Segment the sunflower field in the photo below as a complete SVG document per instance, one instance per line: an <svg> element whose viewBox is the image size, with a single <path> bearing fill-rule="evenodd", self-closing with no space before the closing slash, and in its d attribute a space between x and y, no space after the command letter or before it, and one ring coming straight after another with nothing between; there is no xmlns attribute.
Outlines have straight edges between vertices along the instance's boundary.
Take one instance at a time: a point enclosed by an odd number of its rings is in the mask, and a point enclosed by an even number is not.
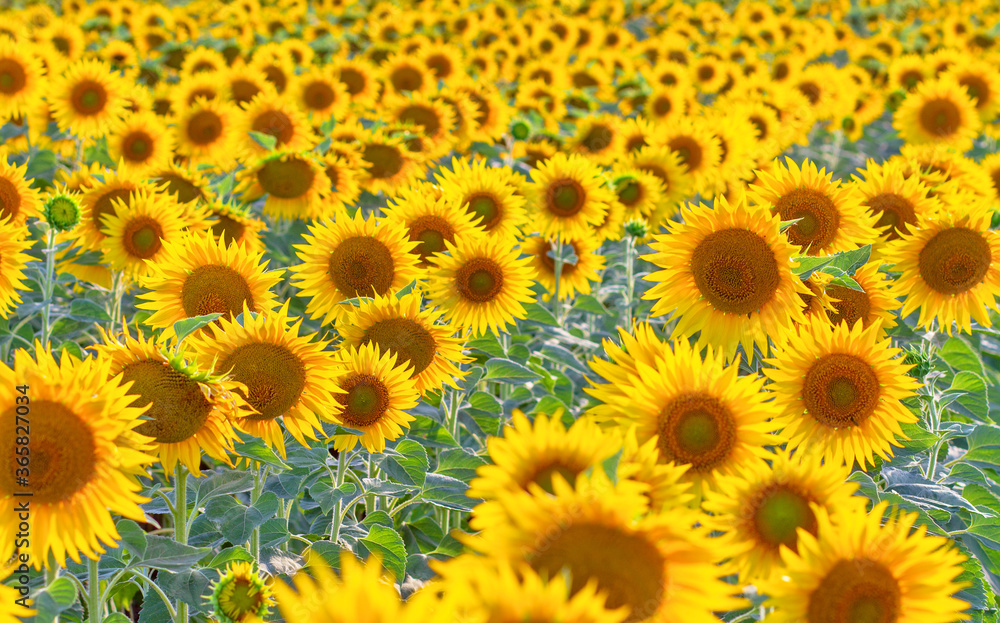
<svg viewBox="0 0 1000 623"><path fill-rule="evenodd" d="M523 623L942 623L1000 619L1000 0L159 0L0 1L0 623Z"/></svg>

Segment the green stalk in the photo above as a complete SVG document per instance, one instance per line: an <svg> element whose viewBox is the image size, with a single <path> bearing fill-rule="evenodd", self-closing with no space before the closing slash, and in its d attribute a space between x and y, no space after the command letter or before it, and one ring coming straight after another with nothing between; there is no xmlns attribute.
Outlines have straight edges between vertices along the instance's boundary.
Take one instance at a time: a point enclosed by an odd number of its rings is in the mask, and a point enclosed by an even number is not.
<svg viewBox="0 0 1000 623"><path fill-rule="evenodd" d="M259 499L263 489L263 485L266 479L267 466L260 466L258 463L258 467L254 470L254 483L250 499L251 506L253 506ZM260 526L254 528L250 536L250 553L256 562L260 560Z"/></svg>
<svg viewBox="0 0 1000 623"><path fill-rule="evenodd" d="M563 260L561 235L557 235L553 246L554 256L554 269L555 281L554 290L552 294L553 310L553 314L559 322L562 309L561 303L559 297L560 283L563 266Z"/></svg>
<svg viewBox="0 0 1000 623"><path fill-rule="evenodd" d="M54 554L50 552L48 556L48 564L45 570L45 587L47 588L53 584L59 576L60 568L55 559ZM53 623L59 623L59 617L57 616L53 619Z"/></svg>
<svg viewBox="0 0 1000 623"><path fill-rule="evenodd" d="M101 623L103 619L103 612L99 578L98 573L99 559L88 559L88 604L89 619L90 623Z"/></svg>
<svg viewBox="0 0 1000 623"><path fill-rule="evenodd" d="M632 309L634 297L634 268L636 256L635 238L631 236L626 236L626 255L625 260L626 278L625 317L626 329L630 329L632 325Z"/></svg>
<svg viewBox="0 0 1000 623"><path fill-rule="evenodd" d="M119 328L116 323L120 322L122 301L127 284L127 278L122 271L113 271L112 282L111 302L109 312L111 317L110 326L110 330L113 331Z"/></svg>
<svg viewBox="0 0 1000 623"><path fill-rule="evenodd" d="M55 229L50 226L47 230L46 235L46 242L44 251L45 255L45 267L44 278L42 286L44 301L42 309L42 321L41 342L44 348L48 348L51 331L51 307L55 286L54 271L55 239Z"/></svg>
<svg viewBox="0 0 1000 623"><path fill-rule="evenodd" d="M339 534L343 519L343 498L337 500L336 510L334 511L330 535L330 541L335 544L339 539ZM347 450L338 452L338 461L333 483L336 490L344 483L345 469L347 462Z"/></svg>
<svg viewBox="0 0 1000 623"><path fill-rule="evenodd" d="M186 545L188 540L187 527L187 516L188 512L186 495L187 477L187 471L182 462L178 461L175 468L175 489L174 520L175 540L182 545ZM178 598L176 611L174 619L176 623L188 623L188 605Z"/></svg>

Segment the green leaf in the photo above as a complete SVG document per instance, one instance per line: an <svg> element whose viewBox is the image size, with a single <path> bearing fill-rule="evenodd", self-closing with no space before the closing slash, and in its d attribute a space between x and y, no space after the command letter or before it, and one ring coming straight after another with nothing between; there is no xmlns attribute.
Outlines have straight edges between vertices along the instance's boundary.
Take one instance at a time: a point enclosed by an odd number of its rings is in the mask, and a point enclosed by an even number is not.
<svg viewBox="0 0 1000 623"><path fill-rule="evenodd" d="M812 273L829 264L833 261L833 257L824 257L800 256L793 259L793 273L799 276L801 280L805 281L810 277Z"/></svg>
<svg viewBox="0 0 1000 623"><path fill-rule="evenodd" d="M425 476L429 468L429 463L426 449L419 443L410 439L402 439L393 450L388 450L383 456L379 467L386 472L389 477L398 482L423 487Z"/></svg>
<svg viewBox="0 0 1000 623"><path fill-rule="evenodd" d="M527 321L550 326L558 326L559 322L551 312L545 307L536 303L527 303L523 305L527 314L525 318Z"/></svg>
<svg viewBox="0 0 1000 623"><path fill-rule="evenodd" d="M886 465L881 472L887 483L886 491L891 491L927 510L928 507L941 509L952 512L960 508L976 513L980 512L976 507L950 488L928 480L918 474Z"/></svg>
<svg viewBox="0 0 1000 623"><path fill-rule="evenodd" d="M234 545L247 542L254 529L260 526L269 519L275 516L279 508L279 500L275 494L268 492L261 495L257 502L248 507L241 504L226 513L220 525L220 530L227 540Z"/></svg>
<svg viewBox="0 0 1000 623"><path fill-rule="evenodd" d="M848 288L857 291L863 292L863 289L853 278L846 275L841 275L834 278L829 285L834 285Z"/></svg>
<svg viewBox="0 0 1000 623"><path fill-rule="evenodd" d="M506 353L504 349L498 341L496 336L490 332L478 338L467 341L465 345L465 349L476 349L495 357L505 357Z"/></svg>
<svg viewBox="0 0 1000 623"><path fill-rule="evenodd" d="M985 468L1000 469L1000 428L992 425L982 425L976 427L967 438L968 452L962 457L964 461L978 467Z"/></svg>
<svg viewBox="0 0 1000 623"><path fill-rule="evenodd" d="M127 568L147 567L176 573L186 571L212 551L208 548L200 548L181 544L171 538L148 534L146 551L144 557L140 560L133 561Z"/></svg>
<svg viewBox="0 0 1000 623"><path fill-rule="evenodd" d="M421 498L434 505L453 510L468 512L472 510L473 501L465 495L468 488L466 483L456 478L436 473L430 473L426 475Z"/></svg>
<svg viewBox="0 0 1000 623"><path fill-rule="evenodd" d="M508 359L499 358L491 359L486 362L486 374L483 379L507 383L515 383L519 384L539 379L541 376L524 366Z"/></svg>
<svg viewBox="0 0 1000 623"><path fill-rule="evenodd" d="M610 457L602 461L601 465L605 473L612 482L617 485L618 481L618 467L623 451L621 448L620 450Z"/></svg>
<svg viewBox="0 0 1000 623"><path fill-rule="evenodd" d="M956 373L950 388L946 392L950 394L953 392L957 393L957 403L965 409L950 408L957 411L966 411L980 422L989 422L989 414L988 390L986 382L978 374L965 370Z"/></svg>
<svg viewBox="0 0 1000 623"><path fill-rule="evenodd" d="M114 613L106 617L105 617L102 623L132 623L131 619L121 613Z"/></svg>
<svg viewBox="0 0 1000 623"><path fill-rule="evenodd" d="M249 131L248 133L252 140L253 140L264 149L268 151L273 151L277 144L277 140L275 136L257 131Z"/></svg>
<svg viewBox="0 0 1000 623"><path fill-rule="evenodd" d="M216 313L210 314L183 319L174 323L173 328L178 345L189 335L219 318L222 314Z"/></svg>
<svg viewBox="0 0 1000 623"><path fill-rule="evenodd" d="M438 457L438 466L435 472L467 482L474 478L479 467L486 464L486 460L461 448L453 448L441 452Z"/></svg>
<svg viewBox="0 0 1000 623"><path fill-rule="evenodd" d="M215 473L205 478L195 480L196 500L203 503L215 497L247 492L253 488L253 475L250 471L223 470Z"/></svg>
<svg viewBox="0 0 1000 623"><path fill-rule="evenodd" d="M173 574L164 574L165 577L158 576L165 593L188 604L192 610L191 614L203 611L206 606L204 596L211 592L210 588L211 581L203 571L195 569L189 569Z"/></svg>
<svg viewBox="0 0 1000 623"><path fill-rule="evenodd" d="M407 555L404 543L400 534L392 528L379 524L373 524L370 529L368 535L360 540L371 553L376 554L381 558L383 566L394 575L396 579L402 580L405 576Z"/></svg>
<svg viewBox="0 0 1000 623"><path fill-rule="evenodd" d="M976 352L964 341L957 336L953 336L947 340L943 346L935 353L952 368L956 371L969 371L978 373L981 376L985 376L985 371L981 360Z"/></svg>
<svg viewBox="0 0 1000 623"><path fill-rule="evenodd" d="M246 435L249 440L235 445L235 453L239 455L270 466L280 470L286 470L290 469L265 442L258 438L250 438Z"/></svg>
<svg viewBox="0 0 1000 623"><path fill-rule="evenodd" d="M573 309L604 316L612 316L613 314L595 297L591 295L581 295L577 294L573 303Z"/></svg>
<svg viewBox="0 0 1000 623"><path fill-rule="evenodd" d="M63 353L68 353L77 359L81 361L84 357L82 349L75 341L66 341L59 345L59 352L60 362Z"/></svg>
<svg viewBox="0 0 1000 623"><path fill-rule="evenodd" d="M91 300L79 298L73 300L70 306L70 311L69 318L83 322L93 321L100 322L109 322L111 318L104 307Z"/></svg>
<svg viewBox="0 0 1000 623"><path fill-rule="evenodd" d="M833 260L829 266L840 270L849 275L853 275L857 269L864 265L870 259L871 251L871 244L851 251L838 253L833 256Z"/></svg>
<svg viewBox="0 0 1000 623"><path fill-rule="evenodd" d="M486 392L480 391L475 391L469 398L470 404L473 408L488 412L494 415L500 415L502 412L502 406L496 397Z"/></svg>
<svg viewBox="0 0 1000 623"><path fill-rule="evenodd" d="M222 569L232 562L244 561L249 562L253 560L253 556L245 549L241 546L233 546L222 549L219 553L205 561L201 566L218 569Z"/></svg>
<svg viewBox="0 0 1000 623"><path fill-rule="evenodd" d="M352 482L345 482L338 488L333 488L333 483L326 480L320 480L308 488L309 494L315 502L319 504L321 511L325 514L329 514L336 504L338 500L349 500L359 495L358 488L356 484Z"/></svg>
<svg viewBox="0 0 1000 623"><path fill-rule="evenodd" d="M121 546L133 556L140 560L145 554L147 546L147 537L146 533L135 521L127 519L119 519L115 525L117 531L121 538Z"/></svg>
<svg viewBox="0 0 1000 623"><path fill-rule="evenodd" d="M48 623L52 621L61 613L73 606L77 599L76 587L68 577L59 577L34 598L34 607L38 612L32 620L41 623Z"/></svg>
<svg viewBox="0 0 1000 623"><path fill-rule="evenodd" d="M45 179L51 180L57 166L58 162L56 154L52 150L44 149L37 152L28 160L25 175L26 180L38 177Z"/></svg>

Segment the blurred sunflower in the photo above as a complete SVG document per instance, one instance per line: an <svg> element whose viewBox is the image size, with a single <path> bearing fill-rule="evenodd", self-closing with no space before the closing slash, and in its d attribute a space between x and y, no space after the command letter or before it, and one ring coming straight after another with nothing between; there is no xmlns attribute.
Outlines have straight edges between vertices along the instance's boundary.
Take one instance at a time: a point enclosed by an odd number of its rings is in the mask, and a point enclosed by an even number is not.
<svg viewBox="0 0 1000 623"><path fill-rule="evenodd" d="M371 63L360 57L355 57L350 59L338 59L332 62L336 78L343 84L353 104L363 107L374 103L381 93L382 88L377 69Z"/></svg>
<svg viewBox="0 0 1000 623"><path fill-rule="evenodd" d="M164 166L147 172L147 180L161 189L163 193L174 196L180 204L192 204L212 201L214 198L208 178L195 167L180 166L173 161Z"/></svg>
<svg viewBox="0 0 1000 623"><path fill-rule="evenodd" d="M248 66L242 59L221 70L216 75L216 80L224 85L224 90L232 102L238 105L243 105L247 104L260 94L277 94L276 90L272 84L266 80L264 73Z"/></svg>
<svg viewBox="0 0 1000 623"><path fill-rule="evenodd" d="M309 226L310 234L304 235L304 244L294 245L301 263L291 267L293 274L293 285L301 289L301 296L310 298L305 311L314 319L322 319L323 324L331 323L347 312L344 301L355 298L381 296L397 291L422 276L417 264L417 257L411 252L418 244L411 242L402 223L394 219L377 219L373 215L364 220L360 211L352 218L342 211L334 220Z"/></svg>
<svg viewBox="0 0 1000 623"><path fill-rule="evenodd" d="M392 136L380 129L368 132L360 139L363 165L367 172L362 181L362 186L371 193L382 191L390 195L423 177L422 157L408 148L404 136Z"/></svg>
<svg viewBox="0 0 1000 623"><path fill-rule="evenodd" d="M609 114L602 114L584 117L578 120L573 136L567 143L567 149L576 152L601 165L609 165L621 155L624 147L624 135L621 131L622 122L620 116Z"/></svg>
<svg viewBox="0 0 1000 623"><path fill-rule="evenodd" d="M315 431L320 430L320 417L326 419L337 391L336 380L342 368L329 351L324 350L328 342L314 340L317 334L299 335L302 318L289 318L287 301L279 310L252 314L245 305L241 324L234 319L220 318L218 324L209 324L207 332L188 337L185 344L194 354L197 363L206 369L214 367L214 372L246 387L234 390L241 416L238 421L239 428L261 439L285 458L284 436L278 418L290 434L303 446L308 446L306 439L317 440Z"/></svg>
<svg viewBox="0 0 1000 623"><path fill-rule="evenodd" d="M422 394L442 388L446 384L457 387L455 381L465 375L457 365L468 361L462 352L463 340L454 337L455 329L448 322L438 322L442 313L431 309L420 310L422 297L417 291L400 296L379 296L361 303L359 307L348 310L343 322L338 325L337 330L343 339L342 348L358 348L372 342L383 352L397 356L397 365L407 368L417 388Z"/></svg>
<svg viewBox="0 0 1000 623"><path fill-rule="evenodd" d="M451 169L444 169L436 176L444 202L458 204L479 231L485 232L490 239L509 239L520 233L519 228L528 221L525 200L507 180L502 169L493 167L481 160L470 163L464 159L452 158Z"/></svg>
<svg viewBox="0 0 1000 623"><path fill-rule="evenodd" d="M238 109L232 104L219 99L209 100L198 98L192 105L179 110L175 119L178 155L188 157L193 164L210 164L221 170L227 169L234 163L236 155L233 150Z"/></svg>
<svg viewBox="0 0 1000 623"><path fill-rule="evenodd" d="M992 122L1000 111L1000 74L992 63L985 59L967 59L958 67L954 67L948 73L952 74L957 82L964 88L973 102L980 119L984 124Z"/></svg>
<svg viewBox="0 0 1000 623"><path fill-rule="evenodd" d="M252 162L260 158L270 155L269 150L250 136L250 131L270 136L275 139L275 149L287 152L301 152L311 150L317 141L305 115L288 97L266 92L258 95L244 105L234 124L234 147L240 151L240 158L246 162Z"/></svg>
<svg viewBox="0 0 1000 623"><path fill-rule="evenodd" d="M558 287L556 289L555 260L551 254L555 252L556 245L552 240L537 236L524 239L524 253L531 257L537 281L546 288L550 296L558 290L559 300L571 300L578 294L589 294L591 290L591 282L600 282L600 272L605 266L605 257L597 253L603 239L596 236L589 236L575 240L565 240L561 242L564 255L572 254L575 260L562 262Z"/></svg>
<svg viewBox="0 0 1000 623"><path fill-rule="evenodd" d="M681 165L685 167L691 178L694 191L702 193L707 190L715 187L718 177L718 166L721 160L721 144L719 138L713 135L703 117L684 117L664 124L660 134L665 145L678 155Z"/></svg>
<svg viewBox="0 0 1000 623"><path fill-rule="evenodd" d="M82 138L95 138L107 132L111 126L125 112L127 85L122 78L112 72L105 62L93 59L74 62L58 77L52 76L53 80L48 88L47 97L52 114L61 131L70 133Z"/></svg>
<svg viewBox="0 0 1000 623"><path fill-rule="evenodd" d="M747 465L742 473L718 477L712 489L707 490L702 506L712 514L705 521L713 530L726 533L725 538L738 553L734 561L740 572L740 581L750 584L762 578L766 579L783 567L779 553L782 547L796 553L800 530L815 536L818 522L812 505L820 507L831 515L865 510L866 498L853 495L858 488L857 484L847 481L851 468L823 462L821 455L799 452L780 451L767 457L770 462L756 462Z"/></svg>
<svg viewBox="0 0 1000 623"><path fill-rule="evenodd" d="M254 217L248 205L232 201L227 202L213 201L206 206L211 223L211 229L212 235L226 246L236 243L244 247L249 254L260 254L264 249L264 244L261 236L266 227L264 222Z"/></svg>
<svg viewBox="0 0 1000 623"><path fill-rule="evenodd" d="M400 361L395 353L381 350L377 343L369 341L359 347L342 348L339 352L339 360L346 366L344 371L337 381L339 391L335 396L336 402L331 416L337 423L363 434L338 434L333 436L336 450L343 452L351 451L359 441L368 452L384 452L386 440L393 441L399 438L414 418L405 411L416 406L420 398L420 393L411 375L410 366Z"/></svg>
<svg viewBox="0 0 1000 623"><path fill-rule="evenodd" d="M650 324L645 322L634 325L632 329L618 328L619 345L607 337L602 342L602 353L608 360L594 358L589 363L589 367L607 383L598 383L588 377L593 389L585 388L586 393L598 392L606 402L593 405L586 412L602 420L613 419L619 411L615 405L623 398L628 396L627 389L631 377L638 374L637 361L653 366L660 355L673 353L671 347L657 335Z"/></svg>
<svg viewBox="0 0 1000 623"><path fill-rule="evenodd" d="M639 169L618 165L611 168L611 176L609 184L616 198L616 202L624 208L623 219L633 219L647 216L653 213L662 200L663 190L662 182L651 173Z"/></svg>
<svg viewBox="0 0 1000 623"><path fill-rule="evenodd" d="M408 231L409 240L418 244L413 253L419 257L419 265L423 268L429 267L431 258L435 253L447 252L446 243L454 244L456 240L477 232L472 213L467 209L463 209L458 196L438 196L426 182L405 189L399 196L390 200L385 218L401 222Z"/></svg>
<svg viewBox="0 0 1000 623"><path fill-rule="evenodd" d="M231 98L227 90L229 84L213 71L184 77L179 83L171 86L168 96L171 103L172 110L177 111L183 110L194 105L199 98L208 101L224 101Z"/></svg>
<svg viewBox="0 0 1000 623"><path fill-rule="evenodd" d="M29 217L40 218L42 205L39 191L30 187L30 180L26 177L27 171L27 162L19 167L10 163L7 157L3 156L0 160L0 220L7 221L13 225L21 226L25 225Z"/></svg>
<svg viewBox="0 0 1000 623"><path fill-rule="evenodd" d="M431 302L445 310L446 316L457 325L477 336L489 330L498 335L506 330L507 324L514 324L516 318L525 318L527 313L522 304L532 302L534 298L531 288L535 271L530 266L531 258L521 258L520 249L512 248L509 239L470 236L447 244L448 254L440 253L430 258L434 266L428 273L427 295Z"/></svg>
<svg viewBox="0 0 1000 623"><path fill-rule="evenodd" d="M163 119L150 112L141 112L127 114L108 131L107 138L108 152L114 162L122 161L138 175L144 175L167 165L173 156L173 146L174 140L173 131Z"/></svg>
<svg viewBox="0 0 1000 623"><path fill-rule="evenodd" d="M649 363L638 361L634 364L637 372L612 392L605 392L598 388L584 390L591 396L611 407L606 417L624 430L635 424L637 441L642 444L656 437L660 462L691 466L683 478L692 482L697 496L720 475L735 473L768 456L764 446L778 445L783 439L773 434L780 427L769 420L781 413L761 390L763 379L739 375L739 365L726 366L721 352L708 347L705 359L684 340L676 340L670 349L664 349Z"/></svg>
<svg viewBox="0 0 1000 623"><path fill-rule="evenodd" d="M282 270L266 271L267 262L260 251L253 252L235 242L227 243L207 231L166 243L162 254L150 262L149 273L142 285L150 291L140 294L136 307L154 312L144 323L154 328L163 328L162 341L174 337L173 325L180 320L215 313L222 314L221 318L232 319L246 309L253 313L272 311L278 304L272 289L280 282Z"/></svg>
<svg viewBox="0 0 1000 623"><path fill-rule="evenodd" d="M46 77L46 70L31 48L20 44L7 37L0 37L0 119L7 119L27 115L43 94L43 82Z"/></svg>
<svg viewBox="0 0 1000 623"><path fill-rule="evenodd" d="M630 153L618 163L628 168L634 168L653 175L663 184L660 199L655 209L649 216L652 225L656 226L663 220L675 214L680 202L686 199L691 189L692 179L681 162L679 155L668 147L651 145Z"/></svg>
<svg viewBox="0 0 1000 623"><path fill-rule="evenodd" d="M24 283L27 278L25 271L28 264L34 259L25 253L33 244L28 238L27 226L18 225L7 218L0 221L0 317L7 319L12 310L16 311L22 299L16 290L30 290L29 286Z"/></svg>
<svg viewBox="0 0 1000 623"><path fill-rule="evenodd" d="M360 165L360 158L353 149L348 150L345 155L339 155L333 151L338 147L332 144L331 152L324 156L320 161L330 182L330 194L326 201L322 203L322 212L316 218L331 218L340 210L354 205L360 195L361 191L358 178L361 174ZM359 160L358 164L353 163L354 159Z"/></svg>
<svg viewBox="0 0 1000 623"><path fill-rule="evenodd" d="M294 86L294 96L299 108L308 115L314 124L319 124L331 118L339 119L343 117L351 102L347 89L344 84L337 79L334 69L328 65L320 67L313 67L299 76Z"/></svg>
<svg viewBox="0 0 1000 623"><path fill-rule="evenodd" d="M104 235L102 246L105 261L112 270L124 271L131 278L140 279L150 274L151 269L148 261L155 262L165 255L164 245L180 239L184 234L184 223L178 216L178 204L168 196L152 193L145 189L140 189L130 195L129 200L113 199L113 211L103 216L103 227L101 231Z"/></svg>
<svg viewBox="0 0 1000 623"><path fill-rule="evenodd" d="M532 213L537 231L543 236L552 238L579 239L588 236L589 228L601 223L614 196L604 185L604 178L601 169L585 157L575 154L567 156L561 153L541 163L532 172L532 187L536 197Z"/></svg>
<svg viewBox="0 0 1000 623"><path fill-rule="evenodd" d="M714 563L727 557L729 553L706 539L703 531L692 528L699 515L691 509L675 508L660 514L649 514L644 484L621 480L615 485L598 478L577 477L575 488L560 478L552 479L554 495L534 496L521 492L507 492L483 505L508 507L508 513L491 513L499 520L482 527L480 534L466 541L471 549L514 564L524 561L540 574L555 578L568 571L571 595L590 590L593 583L606 597L606 609L629 608L627 623L645 621L661 623L679 620L702 623L718 620L711 612L739 607L742 601L730 596L738 590L719 579L728 572ZM452 562L433 562L431 567L447 578Z"/></svg>
<svg viewBox="0 0 1000 623"><path fill-rule="evenodd" d="M427 158L435 159L444 155L450 150L453 140L452 136L455 126L455 114L453 109L445 103L419 93L411 94L407 97L395 96L382 103L384 114L389 118L401 123L412 125L416 134L420 136L424 149L422 150Z"/></svg>
<svg viewBox="0 0 1000 623"><path fill-rule="evenodd" d="M799 532L798 551L782 550L785 571L760 588L768 594L775 609L771 617L777 623L808 621L937 621L950 623L968 619L968 603L952 596L968 585L957 580L966 559L945 537L927 535L926 525L914 529L918 513L893 512L884 522L888 503L880 502L867 514L855 513L836 524L822 509L816 515L816 535Z"/></svg>
<svg viewBox="0 0 1000 623"><path fill-rule="evenodd" d="M15 390L18 385L30 386L32 471L30 477L31 511L27 520L32 537L21 549L36 570L49 565L50 555L58 566L65 566L67 557L80 564L82 555L95 560L105 552L103 545L116 547L120 537L115 527L113 514L141 522L146 518L139 504L149 501L138 493L143 489L137 478L154 459L146 453L149 438L134 432L140 426L143 409L130 406L133 401L123 386L109 382L110 361L90 358L81 362L64 350L58 364L45 345L36 342L36 360L24 349L15 350L13 368L0 364L1 392L6 409L0 416L8 430L15 430L16 405L26 404L25 396ZM15 494L25 492L25 487L15 482L16 463L11 458L0 474L0 508L5 518L16 518ZM16 520L0 522L0 534L5 542L12 542L19 526ZM0 437L0 456L15 457L15 434Z"/></svg>
<svg viewBox="0 0 1000 623"><path fill-rule="evenodd" d="M232 466L228 453L233 451L233 443L237 438L230 421L236 415L232 393L236 386L186 364L182 355L168 355L163 338L144 338L141 331L133 338L125 326L121 335L110 334L100 327L103 342L93 345L99 356L111 362L108 379L129 387L126 394L132 398L131 406L139 408L148 407L143 414L145 421L134 431L152 438L149 453L157 457L168 474L172 473L178 461L187 467L195 476L200 476L201 452Z"/></svg>
<svg viewBox="0 0 1000 623"><path fill-rule="evenodd" d="M915 92L907 97L894 114L893 125L903 140L910 144L930 143L944 145L963 152L969 149L980 127L980 121L975 104L964 87L958 83L954 76L947 75L938 79L922 83Z"/></svg>
<svg viewBox="0 0 1000 623"><path fill-rule="evenodd" d="M879 232L873 228L875 220L862 206L862 198L853 184L843 185L807 159L800 167L787 156L784 165L777 160L771 171L756 171L757 179L748 189L748 197L751 202L769 209L783 221L799 219L783 233L792 244L800 248L802 254L817 256L851 250L875 242Z"/></svg>
<svg viewBox="0 0 1000 623"><path fill-rule="evenodd" d="M864 471L875 464L874 454L888 461L892 455L891 445L900 446L895 437L906 438L899 424L916 422L918 418L901 402L922 384L905 373L912 367L903 363L900 349L892 348L888 339L880 339L880 326L864 327L858 322L852 328L844 324L833 326L824 318L813 317L801 326L797 336L771 359L764 361L772 367L762 371L773 382L766 387L775 395L774 406L784 412L774 421L788 440L788 448L802 446L808 451L814 449L830 461L851 466L856 462Z"/></svg>
<svg viewBox="0 0 1000 623"><path fill-rule="evenodd" d="M951 205L935 217L921 217L913 233L889 244L884 252L886 261L895 264L895 270L902 273L892 286L890 292L893 297L906 296L899 317L904 318L919 308L920 312L917 327L927 327L936 319L939 328L951 335L953 322L960 330L971 334L973 317L981 326L988 327L992 323L987 311L996 309L996 297L1000 292L1000 266L993 260L1000 260L1000 234L990 230L991 211L973 206Z"/></svg>
<svg viewBox="0 0 1000 623"><path fill-rule="evenodd" d="M320 161L309 152L278 151L269 153L247 168L238 173L239 182L234 192L240 195L241 200L248 203L267 195L263 209L265 214L277 219L308 220L317 217L324 212L323 202L331 193L331 184Z"/></svg>
<svg viewBox="0 0 1000 623"><path fill-rule="evenodd" d="M751 207L741 195L733 205L721 197L716 197L713 210L704 205L687 208L683 213L684 223L671 223L669 234L657 236L652 246L654 253L642 257L662 269L644 278L657 283L642 298L656 300L651 314L673 313L678 319L673 335L677 337L689 337L699 332L698 345L721 348L726 360L732 360L739 345L748 360L752 361L755 347L766 354L769 340L781 345L801 317L799 294L809 294L800 279L791 273L792 246L780 232L780 218L765 209Z"/></svg>

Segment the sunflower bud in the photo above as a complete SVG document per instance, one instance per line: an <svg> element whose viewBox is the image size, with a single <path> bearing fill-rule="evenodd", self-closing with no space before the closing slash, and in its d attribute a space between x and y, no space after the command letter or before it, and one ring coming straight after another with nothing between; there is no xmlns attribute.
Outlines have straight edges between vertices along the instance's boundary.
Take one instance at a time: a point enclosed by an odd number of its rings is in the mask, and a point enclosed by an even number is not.
<svg viewBox="0 0 1000 623"><path fill-rule="evenodd" d="M634 238L644 238L649 232L649 227L647 222L642 219L635 219L627 222L624 227L627 235Z"/></svg>
<svg viewBox="0 0 1000 623"><path fill-rule="evenodd" d="M512 122L510 128L510 132L514 139L519 140L526 140L531 135L532 129L531 125L527 121L518 119Z"/></svg>
<svg viewBox="0 0 1000 623"><path fill-rule="evenodd" d="M82 211L80 203L77 197L70 193L60 192L51 196L44 204L44 217L47 223L54 229L58 231L67 231L73 229L81 220Z"/></svg>
<svg viewBox="0 0 1000 623"><path fill-rule="evenodd" d="M248 562L238 562L229 564L225 572L213 586L213 591L210 600L215 618L224 623L238 623L255 618L263 618L268 614L273 601L270 589Z"/></svg>

